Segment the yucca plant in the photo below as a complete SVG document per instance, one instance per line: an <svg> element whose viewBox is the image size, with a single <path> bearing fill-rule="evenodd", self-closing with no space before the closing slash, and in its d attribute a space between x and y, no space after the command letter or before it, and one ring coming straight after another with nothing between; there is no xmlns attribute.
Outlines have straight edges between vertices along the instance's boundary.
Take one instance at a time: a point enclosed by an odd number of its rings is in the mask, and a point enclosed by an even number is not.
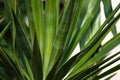
<svg viewBox="0 0 120 80"><path fill-rule="evenodd" d="M115 24L117 23L120 18L120 13L116 14L120 7L120 3L113 11L112 9L110 0L45 0L47 1L39 0L0 0L0 14L0 32L1 30L0 37L0 80L97 80L102 78L120 69L120 64L113 67L109 70L102 73L100 73L102 70L119 60L120 60L120 57L115 57L120 54L120 52L116 53L109 57L105 58L109 53L113 49L120 44L120 33L116 32ZM101 26L100 21L101 17L100 16L101 13L100 8L100 2L103 1L106 18L105 22ZM113 38L108 41L104 44L101 44L103 40L111 30L113 34ZM73 55L73 51L79 42L80 48L80 52ZM114 74L110 76L106 78L108 79L115 75Z"/></svg>

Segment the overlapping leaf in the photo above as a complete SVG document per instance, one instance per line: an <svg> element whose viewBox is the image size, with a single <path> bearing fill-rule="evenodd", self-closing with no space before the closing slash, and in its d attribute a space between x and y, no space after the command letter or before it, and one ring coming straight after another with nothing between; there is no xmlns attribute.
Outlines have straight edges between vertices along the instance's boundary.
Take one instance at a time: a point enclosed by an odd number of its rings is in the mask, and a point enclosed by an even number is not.
<svg viewBox="0 0 120 80"><path fill-rule="evenodd" d="M109 51L110 51L120 44L120 33L116 33L114 29L114 34L112 39L108 41L102 46L101 43L108 33L114 28L115 24L119 21L120 17L120 12L118 15L114 16L120 7L120 3L113 11L112 9L110 0L103 0L104 7L106 18L105 22L100 26L100 4L101 0L45 0L5 0L2 8L4 9L2 13L0 7L0 27L2 26L0 34L0 79L4 80L15 80L13 79L20 80L63 80L84 80L88 79L93 80L102 78L114 72L119 69L119 64L109 70L99 74L99 72L114 63L120 60L120 57L114 58L120 54L117 53L110 57L104 59L104 57L108 55ZM71 55L74 49L79 42L80 42L81 51L72 57ZM65 5L61 8L60 4Z"/></svg>

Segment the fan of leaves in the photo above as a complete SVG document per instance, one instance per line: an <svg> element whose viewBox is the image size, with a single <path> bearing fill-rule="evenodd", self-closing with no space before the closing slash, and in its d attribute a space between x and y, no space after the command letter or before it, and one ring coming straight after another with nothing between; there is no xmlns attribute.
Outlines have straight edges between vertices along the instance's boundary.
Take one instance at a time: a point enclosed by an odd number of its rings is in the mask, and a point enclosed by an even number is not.
<svg viewBox="0 0 120 80"><path fill-rule="evenodd" d="M61 79L70 80L94 80L102 78L118 70L119 70L120 63L109 70L99 74L102 70L119 60L120 60L120 57L118 56L120 53L119 51L113 55L107 58L105 58L111 50L120 44L120 33L117 33L115 26L118 21L119 21L120 17L120 13L116 14L120 7L120 3L113 11L112 9L110 0L102 0L104 7L106 18L105 22L100 26L100 19L101 19L100 15L101 13L100 8L100 4L101 0L65 0L67 1L61 0L62 1L56 0L48 0L44 1L40 0L0 0L0 57L0 79L5 80L63 80ZM102 41L107 35L111 30L113 34L113 38L106 42L105 44L101 45ZM80 46L80 52L75 54L73 57L72 53L79 42ZM110 78L115 75L113 75L108 78Z"/></svg>

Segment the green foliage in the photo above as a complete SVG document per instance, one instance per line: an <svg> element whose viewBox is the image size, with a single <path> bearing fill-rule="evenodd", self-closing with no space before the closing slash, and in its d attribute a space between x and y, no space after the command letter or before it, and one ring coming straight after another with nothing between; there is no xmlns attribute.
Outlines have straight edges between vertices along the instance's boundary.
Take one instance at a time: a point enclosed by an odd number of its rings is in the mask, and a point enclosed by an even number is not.
<svg viewBox="0 0 120 80"><path fill-rule="evenodd" d="M120 12L115 17L115 15L120 8L120 3L113 11L112 9L110 0L103 0L104 7L106 18L105 22L100 26L100 19L101 19L100 15L101 13L100 8L100 4L101 0L65 0L67 1L61 0L45 0L47 1L39 0L0 0L0 56L0 80L63 80L61 79L68 80L97 80L102 78L120 69L120 64L113 67L109 70L104 72L105 73L100 74L100 70L101 71L115 62L120 60L120 57L115 58L120 54L120 52L116 53L108 58L104 58L109 54L109 52L113 49L120 44L120 33L117 33L115 26L120 18ZM108 41L104 44L101 44L104 39L111 30L114 33L113 38ZM72 54L74 50L78 43L80 44L80 52L73 56ZM110 78L115 75L107 77Z"/></svg>

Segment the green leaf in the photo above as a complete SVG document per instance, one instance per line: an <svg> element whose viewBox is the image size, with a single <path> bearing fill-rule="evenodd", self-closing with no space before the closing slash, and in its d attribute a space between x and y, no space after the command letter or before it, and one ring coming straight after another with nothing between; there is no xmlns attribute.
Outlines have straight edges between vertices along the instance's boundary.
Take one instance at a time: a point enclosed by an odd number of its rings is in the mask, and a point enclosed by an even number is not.
<svg viewBox="0 0 120 80"><path fill-rule="evenodd" d="M104 5L105 16L108 17L113 10L112 9L112 5L110 0L102 0L102 1ZM117 34L117 31L115 26L112 30L113 35Z"/></svg>
<svg viewBox="0 0 120 80"><path fill-rule="evenodd" d="M59 57L56 61L54 65L47 76L46 80L50 80L55 78L55 76L58 66L59 63L57 62L59 62L61 57Z"/></svg>
<svg viewBox="0 0 120 80"><path fill-rule="evenodd" d="M110 76L106 78L105 79L105 80L109 80L117 74L115 73Z"/></svg>
<svg viewBox="0 0 120 80"><path fill-rule="evenodd" d="M43 69L42 66L43 68L42 64L42 60L39 48L38 42L35 36L34 42L34 46L32 56L31 66L34 76L34 80L42 80L43 78Z"/></svg>
<svg viewBox="0 0 120 80"><path fill-rule="evenodd" d="M120 7L120 3L113 11L109 0L103 0L104 7L106 18L105 22L100 26L100 6L101 0L4 0L6 1L0 0L0 32L1 30L0 37L0 79L11 80L63 80L61 79L70 80L92 80L98 78L98 79L108 75L115 71L119 69L118 65L103 73L99 72L108 67L115 62L120 60L120 56L116 58L120 53L117 53L110 57L105 58L111 50L120 44L120 33L116 33L113 38L108 41L102 45L101 44L103 40L112 29L113 29L120 18L120 13L116 14ZM74 49L80 41L80 45L81 51L73 56L71 56ZM61 4L62 3L63 7L61 10Z"/></svg>
<svg viewBox="0 0 120 80"><path fill-rule="evenodd" d="M12 12L12 16L13 16L16 29L17 33L15 34L17 34L16 39L16 43L18 43L20 47L21 45L22 47L21 48L23 49L28 59L32 58L31 57L31 50L29 42L27 41L27 37L25 37L25 35L22 29L22 26L19 21L17 17L13 11ZM22 46L23 44L24 46ZM21 39L21 40L20 41L20 39ZM20 43L21 43L22 44L20 44Z"/></svg>
<svg viewBox="0 0 120 80"><path fill-rule="evenodd" d="M74 30L76 26L79 21L80 13L82 12L81 8L82 6L83 0L76 0L74 4L74 12L72 16L72 20L71 21L69 30L67 35L66 38L64 46L63 51L64 51L62 56L61 61L60 60L59 65L63 64L67 58L66 56L68 55L67 49L68 49L70 41L70 39L72 36L73 30ZM65 52L64 50L66 50Z"/></svg>
<svg viewBox="0 0 120 80"><path fill-rule="evenodd" d="M107 64L107 66L104 66L105 67L99 68L99 67L108 61L119 55L120 54L120 52L117 53L104 60L101 60L101 61L96 61L97 62L91 63L92 65L91 66L87 66L87 68L86 68L77 74L69 79L75 79L76 80L78 79L78 80L83 78L83 79L86 79L97 73L97 72L100 72L100 70L102 70L104 68L105 68L110 65L110 63L112 64L120 59L119 58L113 60L113 62L110 62ZM109 64L109 65L108 64Z"/></svg>
<svg viewBox="0 0 120 80"><path fill-rule="evenodd" d="M102 40L104 39L105 35L108 35L106 34L110 31L110 27L111 29L114 25L119 19L120 14L110 22L108 26L106 26L106 28L99 34L98 35L96 39L95 39L91 45L86 48L86 53L83 54L85 54L84 57L76 59L79 60L77 64L73 67L73 70L72 70L70 75L72 75L70 76L74 75L82 70L84 68L80 68L85 62L86 64L86 62L92 55L99 46ZM118 37L117 37L118 39L120 38ZM113 45L113 47L114 47L114 46ZM85 65L84 64L84 66L85 66Z"/></svg>
<svg viewBox="0 0 120 80"><path fill-rule="evenodd" d="M7 18L3 17L1 18L0 19L0 24Z"/></svg>
<svg viewBox="0 0 120 80"><path fill-rule="evenodd" d="M5 27L0 34L0 43L3 38L8 29L10 24L12 23L10 21Z"/></svg>
<svg viewBox="0 0 120 80"><path fill-rule="evenodd" d="M86 31L84 35L80 41L79 46L80 44L80 50L84 49L84 48L89 41L100 27L100 9L99 7L91 23ZM84 9L83 8L83 10L84 10ZM84 15L84 14L83 13L83 15Z"/></svg>
<svg viewBox="0 0 120 80"><path fill-rule="evenodd" d="M34 39L35 35L34 37L35 33L35 27L33 19L33 15L32 10L31 1L29 0L24 0L26 1L26 5L27 15L28 18L25 18L28 20L28 24L27 27L29 27L30 32L29 30L30 34L30 39L31 45L32 47L34 43Z"/></svg>
<svg viewBox="0 0 120 80"><path fill-rule="evenodd" d="M38 43L40 48L42 59L43 61L44 53L44 49L45 35L45 24L44 19L45 21L44 17L45 15L44 14L42 0L31 0L31 3L30 1L32 8L33 18L34 22L36 35L38 40Z"/></svg>
<svg viewBox="0 0 120 80"><path fill-rule="evenodd" d="M51 68L53 66L56 61L56 59L58 59L62 54L62 53L64 46L66 37L68 32L70 28L70 26L69 28L72 16L73 11L74 7L73 9L74 3L76 1L72 0L68 1L70 0L68 0L66 3L63 13L63 15L59 24L57 35L56 34L55 40L53 46L51 57L50 62L52 63L49 64Z"/></svg>
<svg viewBox="0 0 120 80"><path fill-rule="evenodd" d="M16 43L15 45L16 41L15 43L16 39L16 28L14 22L12 24L12 40L13 50L15 53L15 47Z"/></svg>
<svg viewBox="0 0 120 80"><path fill-rule="evenodd" d="M45 11L45 45L44 54L45 52L44 57L44 61L43 66L44 72L43 70L44 75L48 74L48 72L49 72L51 67L49 66L50 60L52 49L53 44L55 37L57 33L58 27L58 20L59 14L58 16L59 11L59 7L58 3L59 5L59 1L55 0L48 0L47 2L46 0Z"/></svg>
<svg viewBox="0 0 120 80"><path fill-rule="evenodd" d="M30 29L26 26L24 14L22 15L21 11L18 9L16 16L19 22L21 29L21 30L24 34L27 41L31 49L30 41L29 38L30 40L30 35L28 34L30 34L28 29Z"/></svg>
<svg viewBox="0 0 120 80"><path fill-rule="evenodd" d="M76 55L70 59L59 68L61 69L58 69L55 76L55 80L57 79L60 80L65 77L65 76L69 71L71 68L71 67L74 63L76 58L77 58L78 54Z"/></svg>
<svg viewBox="0 0 120 80"><path fill-rule="evenodd" d="M14 54L10 52L12 51L8 50L10 49L0 48L0 57L3 61L4 59L4 62L2 62L2 65L7 75L7 76L11 77L11 79L15 78L19 78L17 79L19 80L23 79L24 80L24 79L21 73L18 68L17 68L15 63L14 62L15 56L11 54ZM9 69L9 73L8 71ZM9 53L9 54L8 55L8 53Z"/></svg>
<svg viewBox="0 0 120 80"><path fill-rule="evenodd" d="M11 18L12 13L12 9L16 14L16 2L17 4L16 0L6 0L5 2L4 0L5 7L7 11L8 18L11 19L12 17Z"/></svg>
<svg viewBox="0 0 120 80"><path fill-rule="evenodd" d="M116 66L103 73L93 79L93 80L100 79L116 71L120 69L120 64ZM119 57L119 59L120 59L120 58Z"/></svg>
<svg viewBox="0 0 120 80"><path fill-rule="evenodd" d="M100 68L97 69L95 70L91 74L87 75L86 77L82 78L86 80L88 78L91 76L97 73L100 73L100 71L102 71L103 69L105 69L111 65L120 60L120 57L117 58L116 59L112 60L105 65L103 64L104 66L101 67L100 65ZM95 78L96 76L92 78ZM107 60L107 59L106 59ZM105 60L104 60L105 61ZM106 73L106 72L105 72ZM98 75L97 76L98 76Z"/></svg>
<svg viewBox="0 0 120 80"><path fill-rule="evenodd" d="M101 26L98 31L97 31L93 37L92 39L91 37L91 39L87 45L86 44L86 48L96 37L103 29L106 25L108 23L109 23L114 16L117 11L119 10L120 6L120 4L118 4L118 5L114 10L105 21Z"/></svg>
<svg viewBox="0 0 120 80"><path fill-rule="evenodd" d="M91 22L99 6L100 0L96 1L92 0L90 0L89 5L90 8L91 6L91 9L88 9L87 13L84 19L82 25L81 23L81 28L80 29L76 31L75 36L74 35L69 45L69 47L66 51L65 54L66 52L66 57L65 55L63 59L64 59L65 62L67 60L72 53L78 43L81 39L83 35L84 33L85 35L85 32L89 26L89 25ZM89 15L89 16L88 17L88 15Z"/></svg>
<svg viewBox="0 0 120 80"><path fill-rule="evenodd" d="M31 67L28 60L25 55L23 55L24 59L25 66L27 71L28 76L29 74L30 80L34 80L33 74L31 68Z"/></svg>

